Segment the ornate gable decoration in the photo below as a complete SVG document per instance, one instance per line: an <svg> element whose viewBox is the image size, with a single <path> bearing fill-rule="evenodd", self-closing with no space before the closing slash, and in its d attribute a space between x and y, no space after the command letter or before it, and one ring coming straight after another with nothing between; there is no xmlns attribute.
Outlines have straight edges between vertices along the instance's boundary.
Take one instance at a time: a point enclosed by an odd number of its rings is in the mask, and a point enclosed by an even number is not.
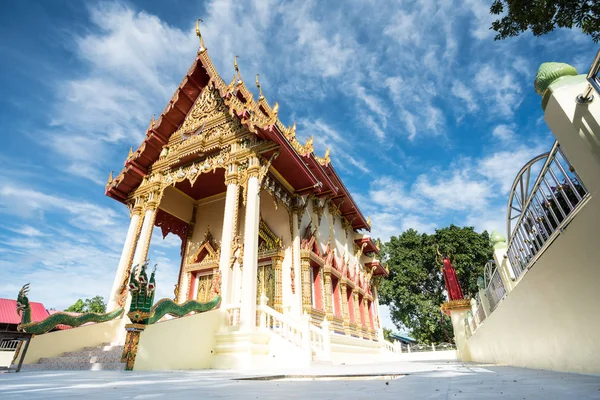
<svg viewBox="0 0 600 400"><path fill-rule="evenodd" d="M194 105L186 117L183 123L174 134L181 137L184 141L192 136L201 134L206 126L207 122L217 118L227 111L222 98L217 90L210 85L207 85L198 97Z"/></svg>
<svg viewBox="0 0 600 400"><path fill-rule="evenodd" d="M275 234L268 226L261 217L259 225L259 243L258 252L263 253L278 252L283 246L282 239Z"/></svg>
<svg viewBox="0 0 600 400"><path fill-rule="evenodd" d="M200 245L198 249L192 256L188 258L188 264L186 267L187 272L192 271L218 267L220 255L220 251L209 229L206 230L203 241Z"/></svg>

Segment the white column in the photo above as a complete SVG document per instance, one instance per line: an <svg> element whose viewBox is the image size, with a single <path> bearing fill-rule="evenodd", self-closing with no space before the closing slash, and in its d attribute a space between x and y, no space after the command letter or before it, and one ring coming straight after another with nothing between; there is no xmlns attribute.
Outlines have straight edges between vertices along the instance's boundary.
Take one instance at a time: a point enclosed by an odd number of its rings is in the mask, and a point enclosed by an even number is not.
<svg viewBox="0 0 600 400"><path fill-rule="evenodd" d="M152 207L145 210L144 219L139 239L137 244L133 261L133 265L137 265L146 260L150 244L152 233L154 226L156 212L156 208Z"/></svg>
<svg viewBox="0 0 600 400"><path fill-rule="evenodd" d="M126 271L130 268L131 259L136 246L136 234L138 230L141 218L141 209L139 208L134 209L120 259L108 302L107 310L111 311L117 308L118 293L119 289L123 283Z"/></svg>
<svg viewBox="0 0 600 400"><path fill-rule="evenodd" d="M157 202L153 201L149 201L146 205L142 227L140 235L138 239L133 260L133 265L137 265L146 260L150 244L153 229L156 215ZM126 336L125 325L131 322L129 318L126 315L129 310L131 302L131 294L128 292L126 301L124 305L124 316L121 320L121 328L117 330L117 336L115 340L118 344L123 344ZM135 272L139 272L139 268L138 270Z"/></svg>
<svg viewBox="0 0 600 400"><path fill-rule="evenodd" d="M227 184L226 199L224 213L224 218L222 232L220 260L221 282L221 290L222 304L227 305L232 302L231 293L232 288L233 272L231 269L231 252L234 229L234 214L236 211L236 204L238 200L238 194L239 194L237 182Z"/></svg>
<svg viewBox="0 0 600 400"><path fill-rule="evenodd" d="M301 276L302 278L301 261L301 240L299 232L298 211L294 211L292 218L292 234L293 258L292 267L294 270L294 283L295 293L293 294L292 311L295 315L300 316L302 313L302 283Z"/></svg>
<svg viewBox="0 0 600 400"><path fill-rule="evenodd" d="M242 294L240 316L240 331L250 332L254 331L256 324L256 303L258 247L259 217L260 203L259 192L259 180L257 176L250 175L247 184L247 199L245 221L244 244L243 266L242 277Z"/></svg>
<svg viewBox="0 0 600 400"><path fill-rule="evenodd" d="M380 313L378 297L378 292L377 288L374 286L372 287L374 302L373 300L374 311L374 315L376 318L377 323L378 321L378 326L376 327L377 331L377 336L379 341L383 341L384 339L383 328L380 316Z"/></svg>

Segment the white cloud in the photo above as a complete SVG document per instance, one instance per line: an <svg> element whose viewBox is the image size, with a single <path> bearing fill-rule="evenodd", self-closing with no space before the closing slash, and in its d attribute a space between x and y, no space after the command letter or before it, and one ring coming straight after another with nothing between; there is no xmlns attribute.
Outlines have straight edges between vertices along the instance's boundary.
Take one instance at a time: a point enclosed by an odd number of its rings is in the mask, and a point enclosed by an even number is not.
<svg viewBox="0 0 600 400"><path fill-rule="evenodd" d="M431 200L435 206L441 209L454 210L468 210L474 208L481 209L486 205L492 195L492 189L490 184L484 180L473 176L466 171L454 170L450 176L439 175L434 178L430 175L420 175L415 184L415 192Z"/></svg>
<svg viewBox="0 0 600 400"><path fill-rule="evenodd" d="M460 99L464 101L466 105L469 112L476 111L479 107L475 100L475 96L471 90L460 81L453 82L451 91L453 95Z"/></svg>
<svg viewBox="0 0 600 400"><path fill-rule="evenodd" d="M533 147L520 146L510 150L496 152L480 160L478 164L478 172L490 180L489 181L497 187L497 195L505 196L510 189L519 171L529 160L545 151L543 147L538 145Z"/></svg>
<svg viewBox="0 0 600 400"><path fill-rule="evenodd" d="M512 117L523 100L521 85L517 83L517 79L512 71L488 64L477 66L477 72L474 80L475 86L480 96L491 108L502 116L507 117Z"/></svg>
<svg viewBox="0 0 600 400"><path fill-rule="evenodd" d="M513 140L515 133L514 131L517 125L511 124L509 125L505 124L501 124L496 126L492 132L492 135L496 138L504 142L509 142Z"/></svg>

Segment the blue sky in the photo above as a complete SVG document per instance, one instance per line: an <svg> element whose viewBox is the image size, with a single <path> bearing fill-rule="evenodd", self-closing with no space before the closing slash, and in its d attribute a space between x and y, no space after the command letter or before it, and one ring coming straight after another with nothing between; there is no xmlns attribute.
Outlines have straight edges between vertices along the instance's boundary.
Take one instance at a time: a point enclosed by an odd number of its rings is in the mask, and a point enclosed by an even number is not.
<svg viewBox="0 0 600 400"><path fill-rule="evenodd" d="M373 235L385 239L411 227L427 233L451 223L504 232L507 193L518 170L530 158L549 149L554 140L542 118L540 99L533 90L533 79L541 61L566 61L586 73L596 49L590 38L577 31L560 30L540 39L528 34L502 42L494 42L488 0L451 1L359 1L337 2L256 0L252 1L195 1L81 2L45 0L4 2L0 20L0 117L3 123L0 172L0 297L15 298L20 286L31 281L31 300L44 302L47 307L65 308L77 299L108 294L128 224L127 208L103 195L108 172L120 170L130 146L139 146L152 115L161 112L194 59L198 43L193 31L195 18L203 18L202 29L208 51L221 76L228 82L233 75L233 57L238 54L241 73L250 87L257 72L267 101L280 103L280 119L289 126L296 121L300 140L314 135L316 151L321 154L331 146L333 163L366 215L373 219ZM155 234L149 256L159 263L158 296L171 296L179 261L179 239Z"/></svg>

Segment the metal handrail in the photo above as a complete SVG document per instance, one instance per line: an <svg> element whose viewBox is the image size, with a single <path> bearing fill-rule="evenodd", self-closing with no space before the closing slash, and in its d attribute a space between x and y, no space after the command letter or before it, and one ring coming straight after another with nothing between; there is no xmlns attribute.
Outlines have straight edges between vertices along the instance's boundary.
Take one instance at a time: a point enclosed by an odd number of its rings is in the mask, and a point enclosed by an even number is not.
<svg viewBox="0 0 600 400"><path fill-rule="evenodd" d="M508 250L507 254L511 263L511 278L516 279L529 268L572 218L583 202L589 195L580 179L561 150L557 140L550 151L534 158L523 167L513 183L509 197L507 221ZM529 188L530 176L533 165L544 159L544 163L531 189ZM519 213L516 224L511 226L512 222L516 217L511 216L515 211ZM515 207L515 199L520 208Z"/></svg>

